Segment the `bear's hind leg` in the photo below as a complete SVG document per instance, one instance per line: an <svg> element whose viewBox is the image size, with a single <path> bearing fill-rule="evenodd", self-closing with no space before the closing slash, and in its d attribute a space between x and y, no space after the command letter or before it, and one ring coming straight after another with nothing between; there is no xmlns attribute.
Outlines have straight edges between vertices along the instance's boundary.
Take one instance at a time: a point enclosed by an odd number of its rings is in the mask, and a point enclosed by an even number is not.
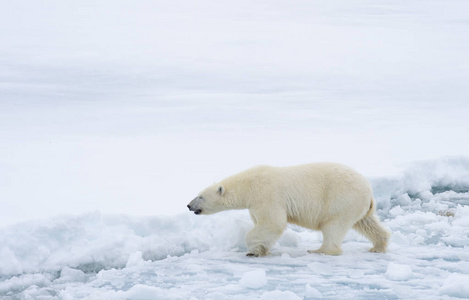
<svg viewBox="0 0 469 300"><path fill-rule="evenodd" d="M353 227L354 229L363 235L373 243L373 247L368 251L376 253L385 253L387 248L388 241L391 234L382 226L380 222L374 214L366 216L356 223Z"/></svg>
<svg viewBox="0 0 469 300"><path fill-rule="evenodd" d="M342 253L341 245L345 236L351 227L345 224L340 220L334 220L322 226L321 230L323 234L323 242L320 248L316 250L308 250L309 253L316 253L330 255L341 255Z"/></svg>

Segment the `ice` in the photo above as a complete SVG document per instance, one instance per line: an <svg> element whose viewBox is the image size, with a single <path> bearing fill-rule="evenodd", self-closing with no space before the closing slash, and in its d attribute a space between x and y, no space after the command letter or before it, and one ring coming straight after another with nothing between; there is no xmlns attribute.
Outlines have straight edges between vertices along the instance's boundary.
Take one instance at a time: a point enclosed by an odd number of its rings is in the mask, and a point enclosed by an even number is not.
<svg viewBox="0 0 469 300"><path fill-rule="evenodd" d="M259 298L262 300L270 300L268 299L277 300L299 300L303 299L301 298L297 295L294 293L290 291L280 291L276 290L271 292L266 292Z"/></svg>
<svg viewBox="0 0 469 300"><path fill-rule="evenodd" d="M466 299L469 298L469 274L451 274L444 282L443 286L440 289L439 294L453 297L464 298Z"/></svg>
<svg viewBox="0 0 469 300"><path fill-rule="evenodd" d="M64 282L83 282L85 279L85 274L83 271L74 269L68 267L64 267L60 272L60 276L57 280L57 281Z"/></svg>
<svg viewBox="0 0 469 300"><path fill-rule="evenodd" d="M299 237L297 233L290 229L287 229L281 237L278 242L281 246L285 246L292 247L297 246L299 242Z"/></svg>
<svg viewBox="0 0 469 300"><path fill-rule="evenodd" d="M295 226L289 226L272 250L270 256L258 258L247 257L244 236L253 226L248 211L230 211L208 216L196 216L188 212L171 216L158 216L146 217L104 214L97 212L78 215L66 215L28 221L0 229L1 256L0 265L0 297L17 299L139 299L163 297L167 299L258 299L262 297L294 299L337 298L400 298L427 299L442 296L467 298L466 283L469 272L468 253L469 216L468 195L460 181L451 180L455 185L445 185L445 189L436 189L436 183L428 184L425 197L414 195L404 188L407 174L418 172L411 169L420 168L419 164L412 164L398 177L372 178L378 205L377 214L392 234L389 250L385 255L366 252L372 244L352 230L344 240L342 256L308 255L307 250L319 248L322 240L321 234ZM425 163L447 170L457 167L452 160ZM429 171L432 180L421 178L430 182L441 182L437 173ZM407 195L405 202L398 199L401 195ZM446 170L440 176L449 176ZM450 210L453 214L441 213ZM387 181L386 189L382 184Z"/></svg>
<svg viewBox="0 0 469 300"><path fill-rule="evenodd" d="M408 280L413 277L412 276L412 269L410 266L406 265L402 265L394 263L389 263L387 270L385 274L387 278L391 280L398 281Z"/></svg>
<svg viewBox="0 0 469 300"><path fill-rule="evenodd" d="M389 213L394 217L398 217L396 216L402 215L404 214L404 210L399 206L401 205L398 205L389 210Z"/></svg>
<svg viewBox="0 0 469 300"><path fill-rule="evenodd" d="M327 275L331 274L332 270L332 268L328 265L325 263L313 262L315 263L310 263L307 265L311 270L314 274L323 275Z"/></svg>
<svg viewBox="0 0 469 300"><path fill-rule="evenodd" d="M308 299L317 299L322 298L322 294L315 288L308 284L307 284L305 288L305 298Z"/></svg>
<svg viewBox="0 0 469 300"><path fill-rule="evenodd" d="M178 296L173 294L169 294L163 289L157 287L144 285L140 284L135 285L127 291L123 293L117 293L116 298L119 299L137 299L135 300L144 299L178 299Z"/></svg>
<svg viewBox="0 0 469 300"><path fill-rule="evenodd" d="M239 282L242 286L254 289L257 289L262 287L266 285L268 281L267 279L265 270L253 270L255 271L250 271L243 274L242 277Z"/></svg>
<svg viewBox="0 0 469 300"><path fill-rule="evenodd" d="M469 250L469 167L468 148L469 44L468 1L399 1L379 0L337 1L194 1L68 1L4 1L0 13L0 260L0 299L315 299L407 299L468 298ZM226 176L260 163L282 166L319 161L337 161L352 166L371 180L380 220L393 233L387 254L369 254L370 242L353 231L346 236L341 257L307 254L321 245L322 234L290 225L266 258L246 258L245 234L254 226L247 211L232 211L204 217L191 215L185 206L202 188Z"/></svg>
<svg viewBox="0 0 469 300"><path fill-rule="evenodd" d="M23 271L21 264L17 259L15 252L11 250L11 249L4 246L0 246L0 261L7 262L9 263L5 264L0 264L0 274L21 274Z"/></svg>
<svg viewBox="0 0 469 300"><path fill-rule="evenodd" d="M129 258L127 262L125 267L127 268L132 267L138 267L138 266L143 264L144 262L143 258L142 257L142 253L141 251L137 251L133 253L132 253Z"/></svg>

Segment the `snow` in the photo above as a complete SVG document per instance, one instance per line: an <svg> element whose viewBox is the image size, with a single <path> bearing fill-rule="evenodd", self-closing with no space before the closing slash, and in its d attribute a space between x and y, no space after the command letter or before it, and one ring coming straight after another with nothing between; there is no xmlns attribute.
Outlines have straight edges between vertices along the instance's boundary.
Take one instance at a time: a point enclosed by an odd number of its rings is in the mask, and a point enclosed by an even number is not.
<svg viewBox="0 0 469 300"><path fill-rule="evenodd" d="M316 263L311 263L307 264L308 268L310 268L313 273L319 275L330 275L332 271L332 268L326 264L324 263L320 263L314 262Z"/></svg>
<svg viewBox="0 0 469 300"><path fill-rule="evenodd" d="M306 299L317 298L322 298L322 294L316 289L313 287L310 286L312 285L307 284L305 288L305 297Z"/></svg>
<svg viewBox="0 0 469 300"><path fill-rule="evenodd" d="M469 298L469 284L468 286L469 279L469 275L451 274L444 282L444 283L440 290L439 295L445 295L454 297L465 298L465 299Z"/></svg>
<svg viewBox="0 0 469 300"><path fill-rule="evenodd" d="M267 282L266 274L265 270L261 269L259 270L255 270L244 273L242 277L239 282L241 286L250 288L255 289L261 288L262 287L266 285L268 281Z"/></svg>
<svg viewBox="0 0 469 300"><path fill-rule="evenodd" d="M266 292L259 298L262 300L266 300L270 299L277 300L299 300L303 299L301 298L294 293L289 291L282 291L277 290L270 292Z"/></svg>
<svg viewBox="0 0 469 300"><path fill-rule="evenodd" d="M391 280L398 281L409 280L412 276L412 269L410 266L406 265L402 265L390 262L388 266L385 274L387 278Z"/></svg>
<svg viewBox="0 0 469 300"><path fill-rule="evenodd" d="M424 163L438 166L442 173L429 172L428 183L425 200L410 192L417 188L408 184L407 175L419 172L421 163L413 164L399 176L371 179L378 200L378 214L384 225L392 231L390 247L386 254L367 253L372 244L353 231L348 234L343 245L344 253L340 256L327 256L307 253L307 250L319 248L322 234L291 225L272 250L272 255L258 258L247 257L244 236L253 225L247 211L230 211L208 216L196 216L188 212L172 216L155 216L147 217L103 214L97 212L79 215L66 215L18 223L0 229L0 241L2 257L0 261L0 296L6 299L144 299L152 298L179 299L273 299L356 298L423 299L443 296L468 298L467 284L469 273L469 191L452 176L457 176L460 163L469 161L447 159ZM440 212L451 208L455 215L447 216ZM404 193L411 199L405 202L399 200ZM383 182L389 183L383 188Z"/></svg>
<svg viewBox="0 0 469 300"><path fill-rule="evenodd" d="M468 2L458 0L402 1L279 1L122 1L40 2L28 0L3 2L0 12L0 277L0 299L436 299L469 298L469 166L468 149L469 43ZM244 237L253 225L246 211L232 211L206 217L190 215L185 206L202 188L223 177L257 164L290 165L317 161L334 161L348 164L367 176L372 183L379 217L392 233L388 254L369 254L370 242L353 231L346 236L341 257L332 257L306 253L322 244L322 234L290 225L267 258L247 258Z"/></svg>
<svg viewBox="0 0 469 300"><path fill-rule="evenodd" d="M133 253L132 253L129 258L127 262L125 267L127 268L132 267L137 267L143 264L144 262L143 258L142 257L142 253L141 251L137 251Z"/></svg>

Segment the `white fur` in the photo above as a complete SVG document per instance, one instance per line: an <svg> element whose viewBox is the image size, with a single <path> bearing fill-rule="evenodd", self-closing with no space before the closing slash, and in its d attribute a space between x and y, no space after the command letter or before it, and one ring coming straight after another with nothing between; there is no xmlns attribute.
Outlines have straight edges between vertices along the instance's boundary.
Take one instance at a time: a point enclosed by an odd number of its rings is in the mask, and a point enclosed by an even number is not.
<svg viewBox="0 0 469 300"><path fill-rule="evenodd" d="M267 255L270 249L286 228L288 222L314 230L320 230L323 234L323 245L317 250L312 252L336 255L342 254L341 245L346 234L352 227L369 239L375 246L369 251L376 252L385 252L389 234L382 226L374 213L375 209L371 186L364 177L349 167L333 163L316 163L289 167L257 166L226 178L219 182L205 189L188 205L189 209L202 214L209 214L230 209L248 209L255 226L246 236L246 241L250 256L260 256Z"/></svg>

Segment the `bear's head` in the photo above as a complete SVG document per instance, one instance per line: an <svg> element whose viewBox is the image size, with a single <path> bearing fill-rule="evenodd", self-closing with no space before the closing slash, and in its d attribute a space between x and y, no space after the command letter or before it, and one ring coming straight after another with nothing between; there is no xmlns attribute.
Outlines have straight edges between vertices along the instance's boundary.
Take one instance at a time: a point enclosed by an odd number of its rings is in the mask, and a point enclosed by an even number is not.
<svg viewBox="0 0 469 300"><path fill-rule="evenodd" d="M225 193L225 189L223 185L215 184L204 189L196 198L194 198L187 206L191 212L192 211L196 214L207 214L205 215L216 213L227 209L224 199Z"/></svg>

